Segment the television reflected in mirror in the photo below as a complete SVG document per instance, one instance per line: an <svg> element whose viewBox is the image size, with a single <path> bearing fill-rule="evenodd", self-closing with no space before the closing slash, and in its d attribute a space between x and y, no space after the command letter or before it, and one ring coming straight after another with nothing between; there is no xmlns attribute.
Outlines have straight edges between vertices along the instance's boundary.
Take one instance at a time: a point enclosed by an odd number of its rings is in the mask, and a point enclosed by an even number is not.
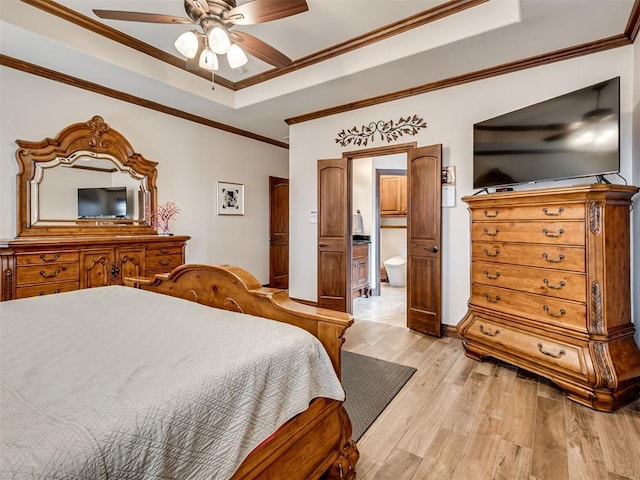
<svg viewBox="0 0 640 480"><path fill-rule="evenodd" d="M127 219L127 191L126 187L97 187L95 188L78 188L78 219L90 219L94 218L107 219Z"/></svg>
<svg viewBox="0 0 640 480"><path fill-rule="evenodd" d="M602 181L605 174L619 173L620 77L609 80L474 124L473 188L482 188L593 176Z"/></svg>

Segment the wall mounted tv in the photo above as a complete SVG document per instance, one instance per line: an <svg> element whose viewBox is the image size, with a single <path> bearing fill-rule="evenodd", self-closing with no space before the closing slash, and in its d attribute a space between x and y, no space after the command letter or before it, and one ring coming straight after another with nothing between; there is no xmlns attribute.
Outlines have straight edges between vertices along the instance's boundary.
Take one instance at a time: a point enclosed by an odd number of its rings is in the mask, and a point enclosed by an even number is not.
<svg viewBox="0 0 640 480"><path fill-rule="evenodd" d="M620 77L612 79L474 124L474 134L473 187L479 188L594 176L601 180L604 174L618 173L619 168Z"/></svg>
<svg viewBox="0 0 640 480"><path fill-rule="evenodd" d="M95 188L78 188L78 218L126 218L127 214L127 196L126 187L97 187Z"/></svg>

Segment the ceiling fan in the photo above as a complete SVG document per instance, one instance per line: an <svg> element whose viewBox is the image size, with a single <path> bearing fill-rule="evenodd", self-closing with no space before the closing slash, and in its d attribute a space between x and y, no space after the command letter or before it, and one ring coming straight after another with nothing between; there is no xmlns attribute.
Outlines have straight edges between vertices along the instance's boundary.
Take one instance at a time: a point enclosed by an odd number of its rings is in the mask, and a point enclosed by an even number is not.
<svg viewBox="0 0 640 480"><path fill-rule="evenodd" d="M103 19L169 24L192 24L200 28L185 32L176 39L175 45L179 52L187 58L186 70L195 70L200 67L213 72L219 68L217 56L226 54L231 69L239 68L248 62L245 52L276 67L285 67L292 63L291 59L278 50L261 40L249 34L233 29L237 25L249 25L267 22L295 15L307 11L308 6L305 0L252 0L240 5L236 5L236 0L184 0L184 6L188 18L163 14L126 11L93 9L94 14Z"/></svg>

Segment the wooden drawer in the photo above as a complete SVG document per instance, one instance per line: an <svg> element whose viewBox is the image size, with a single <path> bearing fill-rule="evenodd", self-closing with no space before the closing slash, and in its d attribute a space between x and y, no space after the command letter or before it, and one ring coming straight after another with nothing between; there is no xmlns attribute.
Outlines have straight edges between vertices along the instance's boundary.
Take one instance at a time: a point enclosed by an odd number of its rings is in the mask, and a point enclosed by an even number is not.
<svg viewBox="0 0 640 480"><path fill-rule="evenodd" d="M79 261L79 252L77 251L52 251L24 254L16 254L16 262L17 266L43 264L72 263Z"/></svg>
<svg viewBox="0 0 640 480"><path fill-rule="evenodd" d="M477 306L523 317L540 322L541 329L551 325L586 333L586 308L585 304L538 295L473 283L472 288L471 302Z"/></svg>
<svg viewBox="0 0 640 480"><path fill-rule="evenodd" d="M19 286L33 284L44 284L61 282L66 281L79 281L79 268L78 263L68 263L66 264L53 264L41 265L21 266L16 269L17 273L16 285Z"/></svg>
<svg viewBox="0 0 640 480"><path fill-rule="evenodd" d="M357 259L368 258L368 253L369 245L367 244L354 244L352 247L352 257L354 260Z"/></svg>
<svg viewBox="0 0 640 480"><path fill-rule="evenodd" d="M511 357L515 352L537 363L543 363L549 368L562 372L567 371L586 377L587 373L584 351L579 345L563 342L530 332L525 331L481 318L476 317L465 333L465 337L489 345L494 349L505 352Z"/></svg>
<svg viewBox="0 0 640 480"><path fill-rule="evenodd" d="M513 242L530 243L585 246L585 222L573 222L553 221L545 222L533 221L531 222L473 222L472 227L472 236L474 240L487 241Z"/></svg>
<svg viewBox="0 0 640 480"><path fill-rule="evenodd" d="M76 290L79 289L79 282L73 282L49 283L48 284L19 287L16 290L16 298L23 298L35 296L39 296L59 293L63 292Z"/></svg>
<svg viewBox="0 0 640 480"><path fill-rule="evenodd" d="M155 256L178 255L182 256L183 252L183 245L170 244L172 245L157 245L151 246L146 249L146 254L147 258L151 256Z"/></svg>
<svg viewBox="0 0 640 480"><path fill-rule="evenodd" d="M571 247L530 244L512 244L497 242L472 242L472 260L498 263L503 264L512 264L566 270L578 272L585 272L585 249L581 247Z"/></svg>
<svg viewBox="0 0 640 480"><path fill-rule="evenodd" d="M474 262L472 266L472 282L506 288L581 302L586 302L586 279L584 274L537 268L502 265L485 262Z"/></svg>
<svg viewBox="0 0 640 480"><path fill-rule="evenodd" d="M584 204L550 203L537 205L504 207L473 209L471 213L471 217L473 221L510 220L583 220L585 217L585 209Z"/></svg>
<svg viewBox="0 0 640 480"><path fill-rule="evenodd" d="M183 263L182 251L178 254L162 255L147 255L146 258L145 269L147 273L151 272L155 273L162 272L168 272Z"/></svg>

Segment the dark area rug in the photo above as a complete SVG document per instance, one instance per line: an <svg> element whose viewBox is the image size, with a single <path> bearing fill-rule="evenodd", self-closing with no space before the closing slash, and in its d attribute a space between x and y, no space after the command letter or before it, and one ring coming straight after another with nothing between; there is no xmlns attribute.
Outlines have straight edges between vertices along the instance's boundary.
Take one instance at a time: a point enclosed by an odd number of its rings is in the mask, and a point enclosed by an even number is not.
<svg viewBox="0 0 640 480"><path fill-rule="evenodd" d="M360 438L415 372L415 368L386 361L342 350L342 381L346 396L344 406L351 420L353 428L352 439L357 442Z"/></svg>

